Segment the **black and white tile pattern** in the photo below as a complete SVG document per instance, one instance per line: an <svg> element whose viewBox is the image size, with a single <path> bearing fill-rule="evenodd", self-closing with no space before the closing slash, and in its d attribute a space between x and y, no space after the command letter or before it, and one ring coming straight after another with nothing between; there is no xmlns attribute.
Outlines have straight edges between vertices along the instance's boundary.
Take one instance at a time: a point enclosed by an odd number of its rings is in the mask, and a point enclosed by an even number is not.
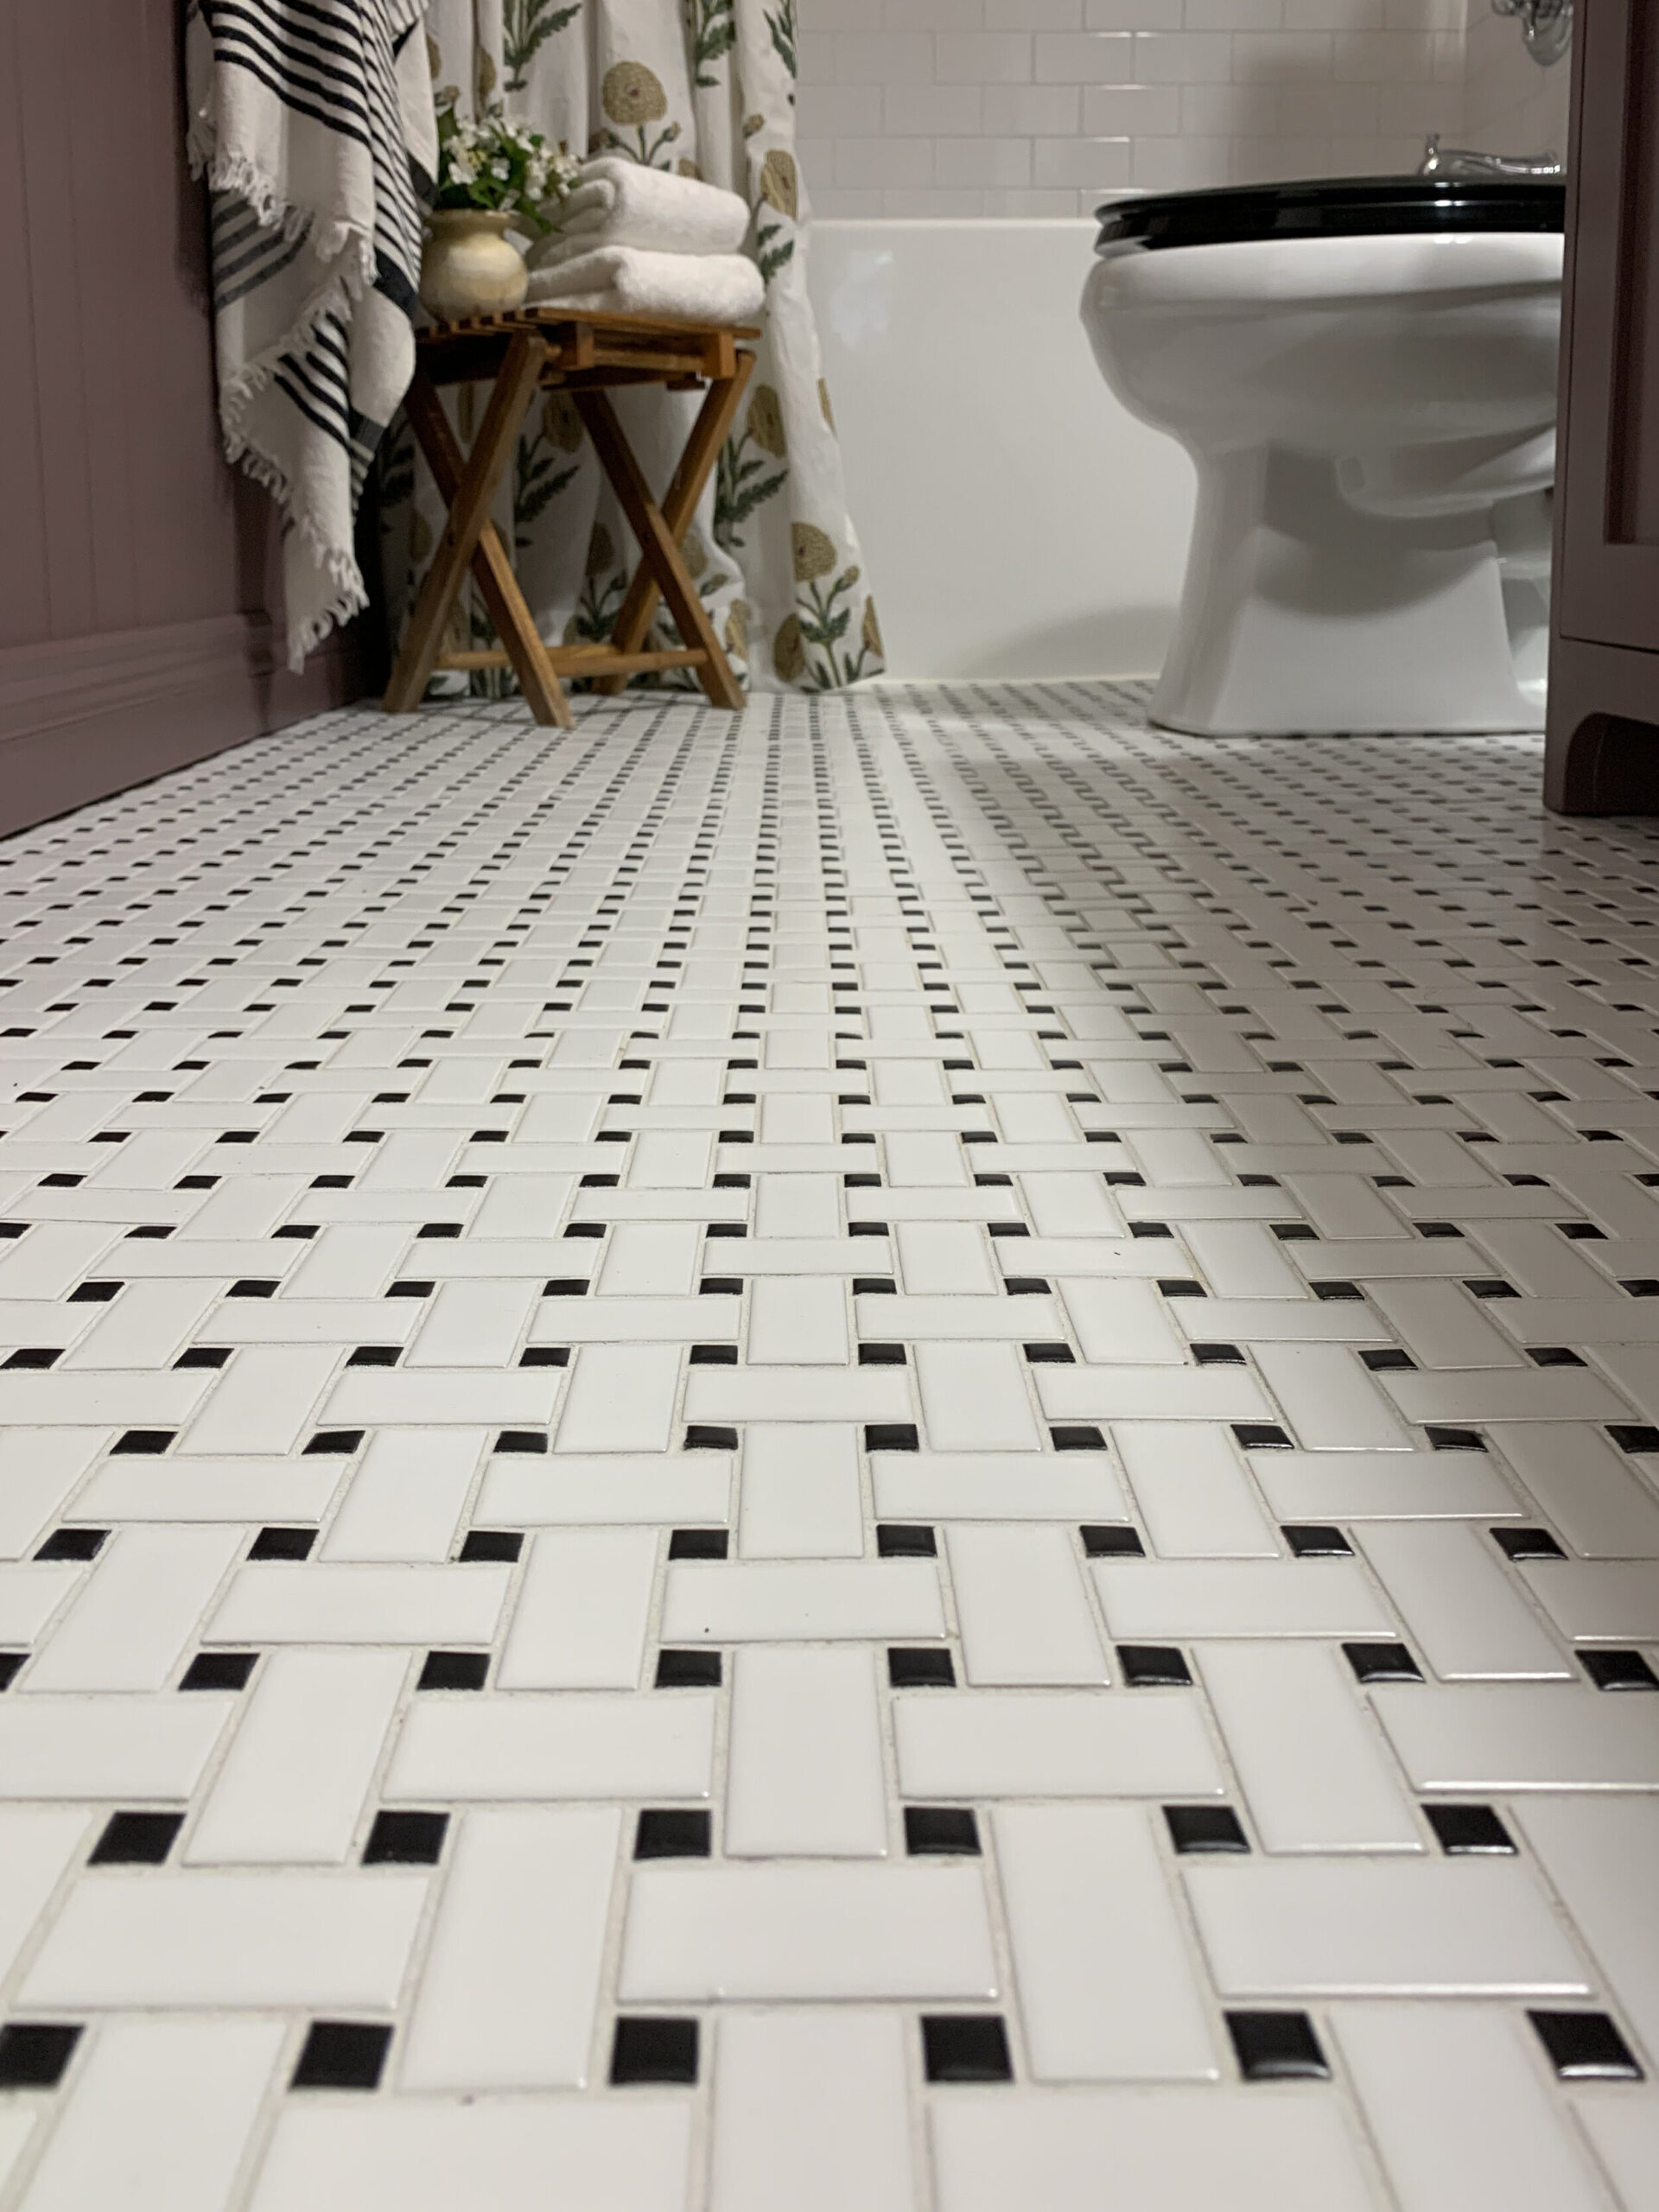
<svg viewBox="0 0 1659 2212"><path fill-rule="evenodd" d="M0 2207L6 2212L1654 2212L1659 2134L1659 829L1543 817L1530 740L1198 742L1148 731L1135 687L928 688L760 703L736 721L678 700L595 702L555 742L514 705L332 715L0 846L6 1096L0 1184Z"/></svg>

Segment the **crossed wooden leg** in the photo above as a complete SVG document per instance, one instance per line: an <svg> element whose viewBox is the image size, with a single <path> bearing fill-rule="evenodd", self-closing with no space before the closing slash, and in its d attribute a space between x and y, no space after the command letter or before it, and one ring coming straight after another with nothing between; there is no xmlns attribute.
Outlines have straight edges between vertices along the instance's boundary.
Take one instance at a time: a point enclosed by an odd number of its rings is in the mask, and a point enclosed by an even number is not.
<svg viewBox="0 0 1659 2212"><path fill-rule="evenodd" d="M738 351L732 376L710 381L704 400L662 504L661 518L677 552L710 472L723 445L756 362L753 353ZM662 591L652 561L641 559L613 625L611 644L618 652L634 653L643 642ZM595 690L612 694L621 690L626 676L620 674L598 678ZM742 697L719 696L705 680L704 689L719 704L737 705ZM620 482L616 487L626 505L626 495Z"/></svg>
<svg viewBox="0 0 1659 2212"><path fill-rule="evenodd" d="M488 511L537 384L549 349L539 334L520 331L511 340L470 455L464 457L428 376L418 368L404 402L411 423L449 513L444 533L423 585L384 698L387 713L404 713L418 706L440 657L445 625L469 567L479 583L488 613L537 723L573 728L572 710L513 574L510 556Z"/></svg>
<svg viewBox="0 0 1659 2212"><path fill-rule="evenodd" d="M449 510L444 533L423 582L385 696L385 711L403 714L418 706L435 667L512 664L537 721L570 728L575 721L558 673L592 674L603 692L620 691L631 669L692 665L710 702L736 710L745 700L683 559L681 543L753 371L753 354L727 351L733 373L712 380L661 507L658 505L603 388L571 387L572 397L642 552L608 645L550 649L541 640L489 509L546 363L548 345L536 332L520 330L511 340L470 456L463 454L428 375L418 368L404 403L415 433ZM442 641L451 610L469 569L476 579L503 651L444 656ZM683 641L679 652L645 652L642 645L659 598L665 602Z"/></svg>

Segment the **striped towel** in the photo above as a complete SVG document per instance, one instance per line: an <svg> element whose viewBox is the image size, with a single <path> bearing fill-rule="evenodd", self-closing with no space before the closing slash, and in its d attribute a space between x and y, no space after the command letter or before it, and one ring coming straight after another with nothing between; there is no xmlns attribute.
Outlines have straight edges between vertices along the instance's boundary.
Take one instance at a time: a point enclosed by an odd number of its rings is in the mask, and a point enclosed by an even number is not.
<svg viewBox="0 0 1659 2212"><path fill-rule="evenodd" d="M296 670L331 629L368 603L353 547L354 515L369 463L414 371L413 324L422 248L422 200L429 200L436 167L435 129L424 41L417 36L427 0L189 0L187 37L192 167L209 179L219 413L227 455L268 488L283 509L288 661Z"/></svg>

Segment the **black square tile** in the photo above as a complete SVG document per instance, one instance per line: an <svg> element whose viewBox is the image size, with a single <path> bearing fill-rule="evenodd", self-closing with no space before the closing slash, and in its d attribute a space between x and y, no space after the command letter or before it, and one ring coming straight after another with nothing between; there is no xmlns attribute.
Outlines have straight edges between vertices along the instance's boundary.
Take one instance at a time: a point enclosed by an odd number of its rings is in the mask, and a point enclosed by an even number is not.
<svg viewBox="0 0 1659 2212"><path fill-rule="evenodd" d="M654 1680L658 1688L719 1688L722 1679L722 1656L719 1651L704 1649L664 1649L659 1650Z"/></svg>
<svg viewBox="0 0 1659 2212"><path fill-rule="evenodd" d="M1363 1683L1421 1681L1425 1679L1411 1652L1402 1643L1380 1642L1344 1642L1341 1647L1357 1680Z"/></svg>
<svg viewBox="0 0 1659 2212"><path fill-rule="evenodd" d="M931 1525L887 1522L878 1524L876 1531L878 1553L880 1558L931 1558L938 1555L936 1532Z"/></svg>
<svg viewBox="0 0 1659 2212"><path fill-rule="evenodd" d="M60 2082L82 2031L79 2024L13 2022L0 2026L0 2088L52 2088Z"/></svg>
<svg viewBox="0 0 1659 2212"><path fill-rule="evenodd" d="M711 1849L711 1817L709 1810L699 1808L645 1808L639 1813L633 1853L635 1859L709 1857Z"/></svg>
<svg viewBox="0 0 1659 2212"><path fill-rule="evenodd" d="M90 1855L89 1865L158 1865L164 1862L183 1823L183 1815L148 1811L118 1811L108 1820Z"/></svg>
<svg viewBox="0 0 1659 2212"><path fill-rule="evenodd" d="M24 1663L28 1655L21 1652L0 1651L0 1692L8 1688Z"/></svg>
<svg viewBox="0 0 1659 2212"><path fill-rule="evenodd" d="M1425 1804L1423 1809L1444 1853L1448 1855L1516 1855L1516 1847L1506 1827L1493 1808L1486 1804L1451 1803Z"/></svg>
<svg viewBox="0 0 1659 2212"><path fill-rule="evenodd" d="M247 1652L201 1652L191 1661L178 1685L183 1691L240 1691L249 1681L258 1655Z"/></svg>
<svg viewBox="0 0 1659 2212"><path fill-rule="evenodd" d="M1192 1686L1192 1678L1188 1663L1182 1651L1174 1646L1141 1644L1119 1644L1115 1648L1125 1683L1132 1688Z"/></svg>
<svg viewBox="0 0 1659 2212"><path fill-rule="evenodd" d="M1601 2012L1530 2010L1528 2016L1560 2078L1567 2081L1605 2080L1640 2081L1643 2072L1613 2019Z"/></svg>
<svg viewBox="0 0 1659 2212"><path fill-rule="evenodd" d="M1338 1528L1322 1524L1282 1524L1281 1533L1289 1549L1296 1559L1310 1559L1352 1556L1352 1548Z"/></svg>
<svg viewBox="0 0 1659 2212"><path fill-rule="evenodd" d="M706 1450L709 1451L734 1452L739 1448L739 1434L736 1427L714 1424L690 1424L686 1429L683 1448L690 1451Z"/></svg>
<svg viewBox="0 0 1659 2212"><path fill-rule="evenodd" d="M327 2088L372 2091L378 2087L392 2033L388 2024L315 2019L310 2025L290 2082L291 2088Z"/></svg>
<svg viewBox="0 0 1659 2212"><path fill-rule="evenodd" d="M693 2085L697 2081L699 2059L699 2022L695 2018L674 2018L650 2016L620 2016L616 2021L609 2073L610 2085Z"/></svg>
<svg viewBox="0 0 1659 2212"><path fill-rule="evenodd" d="M307 1559L315 1541L317 1532L315 1529L273 1526L261 1529L250 1547L247 1556L250 1560L268 1561L302 1561Z"/></svg>
<svg viewBox="0 0 1659 2212"><path fill-rule="evenodd" d="M1599 1690L1605 1692L1648 1691L1659 1690L1659 1676L1641 1652L1629 1649L1580 1649L1577 1655L1591 1681Z"/></svg>
<svg viewBox="0 0 1659 2212"><path fill-rule="evenodd" d="M416 1687L420 1691L481 1691L485 1686L489 1667L489 1654L482 1652L437 1649L428 1651Z"/></svg>
<svg viewBox="0 0 1659 2212"><path fill-rule="evenodd" d="M1491 1531L1495 1542L1508 1558L1515 1561L1565 1558L1566 1554L1559 1542L1547 1530L1534 1528L1495 1527Z"/></svg>
<svg viewBox="0 0 1659 2212"><path fill-rule="evenodd" d="M956 1687L956 1675L952 1656L948 1649L890 1647L887 1653L889 1681L893 1688L943 1688Z"/></svg>
<svg viewBox="0 0 1659 2212"><path fill-rule="evenodd" d="M1101 1427L1093 1424L1059 1424L1051 1426L1049 1433L1052 1446L1058 1452L1105 1450L1106 1440Z"/></svg>
<svg viewBox="0 0 1659 2212"><path fill-rule="evenodd" d="M671 1531L668 1555L671 1560L726 1560L729 1550L729 1530L723 1529L704 1528L681 1528Z"/></svg>
<svg viewBox="0 0 1659 2212"><path fill-rule="evenodd" d="M1310 2018L1305 2012L1292 2011L1229 2011L1224 2015L1243 2075L1247 2082L1329 2079L1331 2071Z"/></svg>
<svg viewBox="0 0 1659 2212"><path fill-rule="evenodd" d="M976 1816L971 1808L961 1808L906 1806L904 1809L906 1844L908 1855L981 1855L981 1847Z"/></svg>
<svg viewBox="0 0 1659 2212"><path fill-rule="evenodd" d="M1139 1534L1132 1526L1112 1524L1082 1524L1080 1533L1085 1554L1090 1558L1145 1557L1145 1548Z"/></svg>
<svg viewBox="0 0 1659 2212"><path fill-rule="evenodd" d="M931 2083L1006 2082L1014 2077L1005 2025L1001 2015L923 2015L921 2024L925 2078Z"/></svg>
<svg viewBox="0 0 1659 2212"><path fill-rule="evenodd" d="M87 1529L60 1529L46 1540L33 1556L39 1561L88 1561L98 1556L109 1531Z"/></svg>
<svg viewBox="0 0 1659 2212"><path fill-rule="evenodd" d="M464 1563L490 1562L515 1563L520 1556L524 1541L523 1532L488 1529L474 1529L468 1532L463 1541L459 1559Z"/></svg>
<svg viewBox="0 0 1659 2212"><path fill-rule="evenodd" d="M377 1814L363 1853L364 1865L435 1865L439 1861L448 1823L448 1815L439 1811L388 1809Z"/></svg>
<svg viewBox="0 0 1659 2212"><path fill-rule="evenodd" d="M919 1448L918 1432L914 1425L898 1423L871 1423L865 1426L864 1439L867 1452L918 1452Z"/></svg>
<svg viewBox="0 0 1659 2212"><path fill-rule="evenodd" d="M1163 1811L1174 1849L1182 1855L1247 1853L1251 1847L1235 1811L1227 1805L1200 1804L1197 1805L1165 1805Z"/></svg>

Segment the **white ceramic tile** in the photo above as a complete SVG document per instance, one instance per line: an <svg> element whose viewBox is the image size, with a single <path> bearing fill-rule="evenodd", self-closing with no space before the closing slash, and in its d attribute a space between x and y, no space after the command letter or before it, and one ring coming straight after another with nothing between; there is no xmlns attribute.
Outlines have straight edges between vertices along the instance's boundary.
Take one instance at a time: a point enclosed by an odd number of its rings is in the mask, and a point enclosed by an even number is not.
<svg viewBox="0 0 1659 2212"><path fill-rule="evenodd" d="M1611 2200L1572 2131L1538 2094L1537 2061L1522 2041L1528 2031L1513 2016L1484 2005L1344 2005L1337 2017L1336 2038L1390 2183L1404 2212L1446 2212L1489 2196L1522 2212L1606 2212Z"/></svg>
<svg viewBox="0 0 1659 2212"><path fill-rule="evenodd" d="M968 1681L977 1687L1105 1682L1107 1676L1099 1636L1088 1601L1074 1545L1059 1528L1009 1528L973 1523L951 1529L948 1542L949 1561Z"/></svg>
<svg viewBox="0 0 1659 2212"><path fill-rule="evenodd" d="M208 1634L217 1643L486 1643L493 1637L505 1602L509 1576L505 1567L486 1565L448 1566L316 1564L257 1562L241 1567L213 1616Z"/></svg>
<svg viewBox="0 0 1659 2212"><path fill-rule="evenodd" d="M784 2202L801 2212L838 2212L855 2203L864 2212L913 2212L918 2202L907 2108L904 2024L894 2012L837 2011L727 2014L719 2024L715 2067L715 2118L709 2188L710 2212L770 2212Z"/></svg>
<svg viewBox="0 0 1659 2212"><path fill-rule="evenodd" d="M863 1550L864 1533L855 1430L850 1424L753 1423L745 1430L737 1545L742 1558L858 1557ZM695 1517L723 1518L722 1513Z"/></svg>
<svg viewBox="0 0 1659 2212"><path fill-rule="evenodd" d="M194 1870L187 1876L161 1878L111 1868L79 1885L66 1903L23 1977L19 1993L23 2004L60 2009L182 2009L386 2007L397 2002L425 1897L426 1874L391 1870L372 1884L353 1872L254 1874Z"/></svg>
<svg viewBox="0 0 1659 2212"><path fill-rule="evenodd" d="M950 1698L919 1693L898 1701L894 1715L899 1786L906 1796L949 1798L980 1797L1221 1796L1225 1789L1221 1769L1195 1703L1188 1699L1050 1694L967 1693Z"/></svg>
<svg viewBox="0 0 1659 2212"><path fill-rule="evenodd" d="M1223 1995L1264 1999L1324 1994L1479 1994L1569 1998L1588 1994L1586 1971L1529 1868L1516 1861L1474 1857L1385 1862L1185 1862L1183 1875L1202 1942Z"/></svg>
<svg viewBox="0 0 1659 2212"><path fill-rule="evenodd" d="M930 1866L925 1862L891 1866L701 1866L657 1861L635 1867L619 1972L619 1994L623 2002L683 2003L715 1999L989 1999L996 1993L997 1980L982 1875L975 1866Z"/></svg>
<svg viewBox="0 0 1659 2212"><path fill-rule="evenodd" d="M996 2212L1013 2202L1040 2203L1056 2212L1095 2212L1110 2202L1106 2187L1127 2204L1197 2206L1223 2201L1252 2212L1375 2212L1377 2202L1353 2133L1332 2099L1262 2096L1260 2088L1137 2088L1113 2090L963 2094L938 2100L930 2117L941 2212Z"/></svg>
<svg viewBox="0 0 1659 2212"><path fill-rule="evenodd" d="M656 1570L658 1540L649 1529L543 1530L531 1539L496 1681L502 1689L629 1688L639 1680Z"/></svg>
<svg viewBox="0 0 1659 2212"><path fill-rule="evenodd" d="M242 1545L239 1532L217 1528L168 1529L157 1527L122 1529L105 1548L76 1599L32 1668L31 1688L54 1691L155 1691L162 1688Z"/></svg>
<svg viewBox="0 0 1659 2212"><path fill-rule="evenodd" d="M230 2196L281 2055L286 2032L281 2021L154 2019L114 2020L101 2025L23 2199L32 2212L79 2212L87 2205L120 2203L136 2212L216 2212Z"/></svg>
<svg viewBox="0 0 1659 2212"><path fill-rule="evenodd" d="M28 1697L19 1686L0 1709L0 1798L26 1801L33 1799L188 1801L197 1784L232 1709L229 1700L214 1696L138 1695Z"/></svg>
<svg viewBox="0 0 1659 2212"><path fill-rule="evenodd" d="M1208 2011L1202 1999L1190 1945L1145 1814L1133 1806L1001 1807L994 1816L996 1849L1033 2077L1038 2082L1211 2079L1218 2071Z"/></svg>
<svg viewBox="0 0 1659 2212"><path fill-rule="evenodd" d="M607 1798L696 1798L706 1796L710 1786L715 1725L712 1700L691 1693L644 1700L603 1694L517 1695L510 1699L436 1699L417 1701L403 1723L384 1783L388 1801L412 1803Z"/></svg>
<svg viewBox="0 0 1659 2212"><path fill-rule="evenodd" d="M853 1649L750 1646L735 1654L729 1728L724 1850L735 1858L881 1856L888 1846L880 1711L873 1655Z"/></svg>
<svg viewBox="0 0 1659 2212"><path fill-rule="evenodd" d="M1312 1558L1289 1560L1200 1561L1096 1560L1092 1567L1109 1631L1113 1637L1130 1641L1216 1637L1388 1637L1394 1633L1392 1619L1356 1562L1341 1559Z"/></svg>
<svg viewBox="0 0 1659 2212"><path fill-rule="evenodd" d="M344 1864L408 1671L407 1656L400 1651L300 1649L274 1651L268 1656L248 1697L247 1707L182 1853L188 1864Z"/></svg>
<svg viewBox="0 0 1659 2212"><path fill-rule="evenodd" d="M1207 1643L1198 1655L1199 1671L1263 1847L1275 1853L1421 1851L1423 1844L1400 1773L1349 1669L1335 1652L1317 1643L1259 1641Z"/></svg>
<svg viewBox="0 0 1659 2212"><path fill-rule="evenodd" d="M1541 1796L1517 1808L1519 1824L1629 2018L1650 2050L1659 2045L1659 1933L1645 1900L1644 1870L1659 1840L1659 1806L1651 1796L1614 1800Z"/></svg>
<svg viewBox="0 0 1659 2212"><path fill-rule="evenodd" d="M1659 1715L1644 1698L1601 1696L1583 1687L1553 1684L1473 1683L1441 1689L1378 1688L1374 1695L1380 1719L1414 1787L1422 1791L1588 1789L1651 1789L1659 1749Z"/></svg>
<svg viewBox="0 0 1659 2212"><path fill-rule="evenodd" d="M292 2100L283 2109L251 2201L256 2212L350 2212L381 2191L410 2212L442 2212L476 2193L501 2212L534 2212L545 2202L550 2172L594 2212L653 2212L683 2201L690 2165L690 2115L683 2098L645 2094L609 2102L522 2097Z"/></svg>
<svg viewBox="0 0 1659 2212"><path fill-rule="evenodd" d="M1278 1545L1255 1494L1244 1461L1230 1438L1214 1427L1193 1423L1114 1423L1113 1437L1156 1554L1162 1558L1199 1557L1278 1558Z"/></svg>
<svg viewBox="0 0 1659 2212"><path fill-rule="evenodd" d="M740 1564L685 1562L670 1565L663 1604L662 1632L665 1642L730 1642L937 1637L945 1632L937 1567L926 1559L894 1558L865 1562L757 1560Z"/></svg>
<svg viewBox="0 0 1659 2212"><path fill-rule="evenodd" d="M556 1440L560 1452L577 1452L661 1451L668 1447L679 1373L677 1347L621 1344L587 1344L575 1355Z"/></svg>
<svg viewBox="0 0 1659 2212"><path fill-rule="evenodd" d="M87 1815L76 1810L30 1806L10 1806L0 1810L0 1974L9 1974L18 1953L75 1856L86 1829Z"/></svg>
<svg viewBox="0 0 1659 2212"><path fill-rule="evenodd" d="M623 1819L613 1807L478 1808L458 1817L421 1986L399 2063L401 2083L423 2091L582 2087L588 2079L605 1940Z"/></svg>
<svg viewBox="0 0 1659 2212"><path fill-rule="evenodd" d="M362 1561L440 1562L450 1557L454 1533L491 1434L485 1429L380 1428L372 1434L356 1464L346 1493L319 1548L321 1559L330 1562Z"/></svg>

